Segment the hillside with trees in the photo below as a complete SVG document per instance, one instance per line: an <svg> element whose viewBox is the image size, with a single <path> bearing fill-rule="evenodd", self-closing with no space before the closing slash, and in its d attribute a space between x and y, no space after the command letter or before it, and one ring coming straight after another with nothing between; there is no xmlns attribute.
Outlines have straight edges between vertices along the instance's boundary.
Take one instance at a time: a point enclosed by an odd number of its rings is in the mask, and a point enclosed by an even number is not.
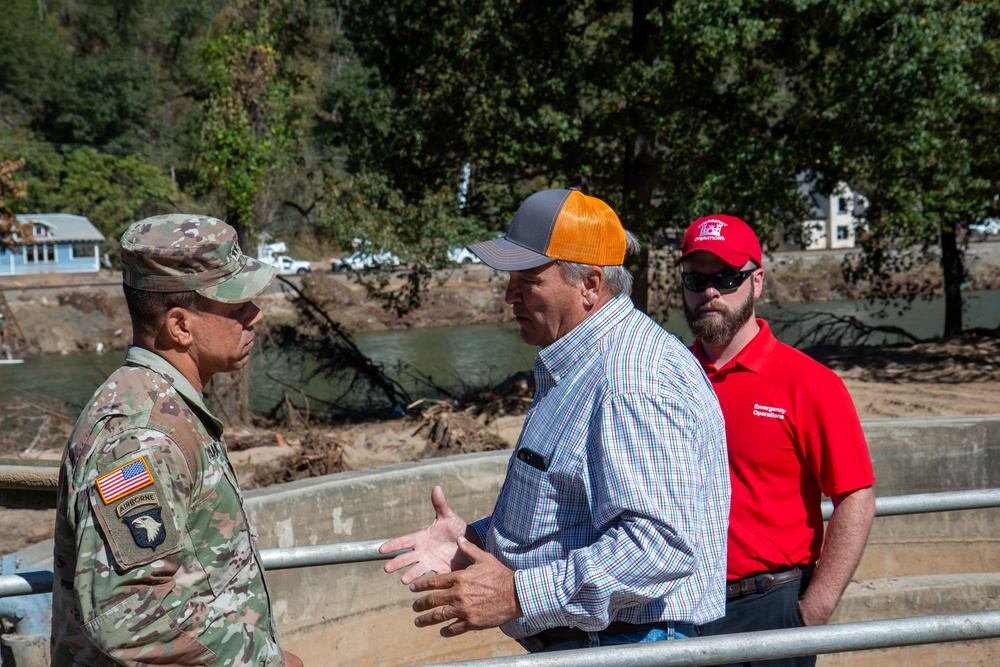
<svg viewBox="0 0 1000 667"><path fill-rule="evenodd" d="M645 242L636 301L645 305L648 251L670 245L690 220L713 211L739 214L771 245L805 219L809 205L798 186L802 174L812 175L828 191L845 181L868 198L861 252L845 259L844 274L874 297L914 297L930 289L946 295L946 335L962 331L962 291L969 224L1000 214L1000 5L991 1L893 0L662 1L575 0L553 3L327 0L30 1L0 0L0 161L15 179L2 195L12 213L55 211L87 215L113 244L126 225L144 216L175 210L206 212L231 220L249 250L260 236L308 239L313 248L346 249L358 237L411 261L404 293L386 301L396 309L419 301L434 265L449 247L498 233L524 195L544 187L577 187L608 200ZM913 285L883 278L922 263L941 265L938 283ZM388 284L368 275L373 291Z"/></svg>

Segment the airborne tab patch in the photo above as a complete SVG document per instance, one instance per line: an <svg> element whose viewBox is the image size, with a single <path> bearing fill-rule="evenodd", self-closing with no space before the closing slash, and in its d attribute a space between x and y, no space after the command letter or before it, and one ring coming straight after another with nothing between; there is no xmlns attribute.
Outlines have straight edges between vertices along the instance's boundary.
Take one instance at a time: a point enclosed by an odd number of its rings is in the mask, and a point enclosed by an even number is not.
<svg viewBox="0 0 1000 667"><path fill-rule="evenodd" d="M105 505L109 504L137 490L153 484L154 480L144 459L139 458L104 475L96 480L96 486Z"/></svg>
<svg viewBox="0 0 1000 667"><path fill-rule="evenodd" d="M118 517L122 517L127 513L132 511L141 506L148 505L159 505L159 499L155 491L147 491L128 498L118 505L115 511Z"/></svg>

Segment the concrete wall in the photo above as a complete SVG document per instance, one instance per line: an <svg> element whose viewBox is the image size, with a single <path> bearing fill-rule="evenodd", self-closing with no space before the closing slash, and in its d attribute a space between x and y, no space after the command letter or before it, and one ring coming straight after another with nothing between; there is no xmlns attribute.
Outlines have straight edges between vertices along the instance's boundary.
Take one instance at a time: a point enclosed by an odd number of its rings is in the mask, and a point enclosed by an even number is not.
<svg viewBox="0 0 1000 667"><path fill-rule="evenodd" d="M862 561L833 618L834 623L918 616L1000 608L1000 508L876 518ZM870 448L877 481L876 495L885 496L1000 487L1000 414L981 417L867 421L863 424ZM1000 663L1000 640L962 642L820 656L819 667L860 667L870 665L906 665L910 667L949 665L995 665Z"/></svg>
<svg viewBox="0 0 1000 667"><path fill-rule="evenodd" d="M467 520L489 513L507 464L508 451L461 456L301 481L248 494L262 548L385 538L419 529L434 519L429 499L432 486L441 484L452 507ZM414 629L409 605L415 597L399 584L397 576L383 574L380 563L367 563L269 573L284 638L291 650L320 662L334 650L339 665L404 665L521 653L518 646L495 631L444 641L434 629ZM996 509L878 518L859 572L834 620L843 622L995 608L1000 581L1000 555ZM950 490L1000 487L1000 419L1000 415L978 418L928 419L869 421L864 424L878 481L876 492L882 496ZM870 654L858 653L854 664L869 664ZM962 645L949 644L946 651L957 652ZM982 645L972 645L969 651L978 652Z"/></svg>
<svg viewBox="0 0 1000 667"><path fill-rule="evenodd" d="M505 472L509 451L467 455L310 479L248 493L248 502L262 548L304 544L321 544L389 538L427 526L434 518L429 496L434 485L442 485L450 506L468 521L490 513ZM420 630L413 626L410 605L416 596L399 583L398 576L383 573L382 562L335 565L310 569L277 571L268 574L283 643L312 664L325 664L334 651L337 665L409 665L446 660L524 653L519 646L495 630L445 641L432 629Z"/></svg>
<svg viewBox="0 0 1000 667"><path fill-rule="evenodd" d="M519 646L494 630L445 640L433 629L415 629L411 601L416 598L377 562L274 571L267 575L284 646L305 658L307 665L374 666L410 665L523 653ZM247 492L247 503L262 548L382 539L417 530L434 519L429 494L436 483L442 486L452 508L469 521L489 513L505 472L509 451L460 456L318 478ZM834 623L997 608L1000 603L1000 557L997 526L999 508L877 519L859 572L838 609ZM870 421L864 424L874 462L878 496L982 488L1000 488L1000 415L973 418ZM930 665L953 664L995 664L1000 642L981 642L823 656L821 666L885 664ZM51 550L50 542L21 552L25 563L46 566L43 556Z"/></svg>
<svg viewBox="0 0 1000 667"><path fill-rule="evenodd" d="M971 489L1000 488L1000 415L981 418L935 418L869 421L864 424L877 479L876 492L879 496ZM998 508L878 518L875 523L856 579L963 573L1000 572L1000 553L997 528Z"/></svg>

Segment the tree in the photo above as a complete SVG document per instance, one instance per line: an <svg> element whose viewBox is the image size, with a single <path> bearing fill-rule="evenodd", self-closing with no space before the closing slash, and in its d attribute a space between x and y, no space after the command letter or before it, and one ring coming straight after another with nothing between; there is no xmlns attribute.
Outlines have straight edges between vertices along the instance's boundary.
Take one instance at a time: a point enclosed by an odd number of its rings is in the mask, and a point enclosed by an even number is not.
<svg viewBox="0 0 1000 667"><path fill-rule="evenodd" d="M56 22L52 16L40 12L40 5L34 0L5 0L2 7L3 19L0 23L0 112L6 124L13 124L17 122L30 122L38 111L40 102L39 94L46 85L50 69L49 64L58 56L59 42L51 37L57 28Z"/></svg>
<svg viewBox="0 0 1000 667"><path fill-rule="evenodd" d="M168 3L140 0L131 2L63 1L41 3L28 0L9 0L4 3L4 20L0 25L0 113L9 114L6 121L29 127L45 140L63 145L86 145L117 155L143 153L151 162L168 165L179 156L178 144L185 145L193 84L199 75L192 53L218 9L219 0L178 0Z"/></svg>
<svg viewBox="0 0 1000 667"><path fill-rule="evenodd" d="M355 275L356 281L363 285L370 296L383 302L384 307L395 311L400 317L419 306L431 277L430 267L443 267L447 262L447 251L481 232L475 220L463 216L456 203L454 192L428 193L416 202L407 201L398 190L391 187L384 175L365 172L355 176L341 188L336 188L323 206L319 226L333 236L342 248L356 247L373 255L388 249L408 261L405 268L381 267ZM391 278L401 273L405 279L401 287L390 286Z"/></svg>
<svg viewBox="0 0 1000 667"><path fill-rule="evenodd" d="M139 219L177 209L181 196L169 176L137 155L131 155L120 158L88 148L67 153L65 164L65 172L58 192L53 199L58 210L88 216L108 239L116 242L129 225Z"/></svg>
<svg viewBox="0 0 1000 667"><path fill-rule="evenodd" d="M388 173L389 183L411 202L452 178L466 161L474 166L473 187L466 213L501 229L527 189L575 185L610 201L628 226L649 242L672 237L692 219L713 211L735 212L755 226L763 241L806 218L808 203L797 190L799 174L813 172L829 187L843 179L864 190L871 202L864 262L849 268L854 279L867 279L876 297L890 296L888 274L914 256L927 256L936 244L942 263L947 304L946 333L961 330L962 227L996 209L998 181L996 3L929 0L910 2L730 0L724 3L578 0L549 5L478 0L455 7L418 0L388 4L363 0L345 5L345 28L370 88L365 102L332 101L331 117L364 153L353 152L348 167Z"/></svg>
<svg viewBox="0 0 1000 667"><path fill-rule="evenodd" d="M960 330L966 225L998 211L1000 131L997 121L999 5L985 0L721 0L567 0L551 3L469 0L458 3L361 0L303 3L292 0L178 0L172 3L8 0L0 27L0 157L24 156L28 196L8 202L18 212L73 204L100 205L121 220L142 185L140 162L87 176L66 161L84 146L112 156L144 155L141 163L173 171L178 190L198 200L200 209L231 220L252 253L256 232L280 223L285 229L318 223L346 244L359 236L416 259L433 258L439 247L503 229L523 197L540 188L576 186L608 201L649 248L674 244L687 222L715 210L736 213L755 226L763 241L806 217L807 203L796 190L799 173L813 171L830 187L842 179L869 196L864 261L846 267L851 280L870 286L872 296L913 295L885 275L920 260L941 261L949 333ZM135 176L117 198L123 170ZM642 258L636 303L643 304Z"/></svg>
<svg viewBox="0 0 1000 667"><path fill-rule="evenodd" d="M98 146L114 152L133 153L141 151L151 138L152 113L162 102L156 85L157 71L151 58L135 51L116 49L81 59L70 53L64 53L54 62L45 87L41 92L42 112L35 117L34 128L51 140L62 144Z"/></svg>
<svg viewBox="0 0 1000 667"><path fill-rule="evenodd" d="M345 4L345 28L370 88L371 105L334 97L330 116L342 129L344 140L365 150L352 152L348 168L378 170L411 203L449 183L454 189L463 164L472 164L473 178L465 213L501 230L525 194L544 187L577 186L608 201L623 214L624 224L649 242L712 210L736 210L766 233L782 220L773 211L801 211L803 204L796 190L796 165L787 159L789 138L774 132L770 116L781 107L783 92L771 68L747 55L772 36L764 3L618 2L513 3L481 0L456 7L418 0L390 4L366 0ZM640 289L635 301L646 303Z"/></svg>
<svg viewBox="0 0 1000 667"><path fill-rule="evenodd" d="M794 22L788 22L781 49L797 102L786 117L790 133L805 139L800 150L816 156L817 168L832 180L846 180L864 189L870 203L864 219L862 255L847 262L845 270L851 282L866 282L873 298L903 297L910 299L925 291L927 286L891 280L895 273L920 263L939 263L945 300L944 334L949 337L962 331L962 285L965 280L964 253L967 226L985 216L998 214L996 195L1000 190L1000 76L1000 8L993 2L928 1L876 3L844 0L812 5Z"/></svg>
<svg viewBox="0 0 1000 667"><path fill-rule="evenodd" d="M287 0L235 0L220 13L213 33L206 42L205 62L211 88L201 132L202 144L201 169L205 182L219 194L228 222L236 229L245 253L256 250L256 238L278 205L276 182L281 168L292 164L291 150L296 139L295 110L291 104L293 86L292 75L282 67L279 36L291 16L293 3ZM250 423L249 396L249 367L240 372L216 375L206 393L209 405L230 424L242 425Z"/></svg>
<svg viewBox="0 0 1000 667"><path fill-rule="evenodd" d="M20 243L32 240L30 226L20 223L8 204L8 200L24 196L27 191L23 182L16 181L14 175L24 164L24 158L14 160L0 160L0 250L14 251Z"/></svg>
<svg viewBox="0 0 1000 667"><path fill-rule="evenodd" d="M283 66L278 37L289 19L294 4L288 0L269 0L265 2L234 0L219 14L214 32L205 45L205 63L211 86L201 133L202 140L201 171L207 184L219 192L227 221L237 229L243 248L253 251L256 247L256 235L265 225L279 203L274 196L280 169L293 163L292 149L296 140L295 110L291 104L294 78Z"/></svg>
<svg viewBox="0 0 1000 667"><path fill-rule="evenodd" d="M39 140L35 134L23 128L9 128L0 141L0 158L24 157L25 164L19 174L25 185L26 193L23 198L9 202L11 209L17 213L29 213L41 211L55 211L59 206L53 201L59 190L63 171L64 155L51 144Z"/></svg>

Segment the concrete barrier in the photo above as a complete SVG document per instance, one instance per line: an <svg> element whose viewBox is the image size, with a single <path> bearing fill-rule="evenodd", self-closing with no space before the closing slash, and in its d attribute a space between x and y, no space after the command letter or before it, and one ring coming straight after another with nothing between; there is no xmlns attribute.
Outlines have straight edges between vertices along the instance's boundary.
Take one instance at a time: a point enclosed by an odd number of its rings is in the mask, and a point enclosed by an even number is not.
<svg viewBox="0 0 1000 667"><path fill-rule="evenodd" d="M442 485L451 508L470 520L490 513L505 472L509 451L465 455L304 480L247 493L249 506L262 548L304 544L320 544L386 538L414 531L430 523L435 517L429 499L433 485ZM417 629L412 622L415 615L409 608L416 597L400 584L398 575L384 574L381 561L267 573L284 645L304 658L307 664L333 664L329 657L335 655L337 665L406 665L522 653L521 647L495 630L445 641L432 629Z"/></svg>
<svg viewBox="0 0 1000 667"><path fill-rule="evenodd" d="M1000 533L997 529L1000 508L876 518L860 567L830 622L837 623L1000 608ZM1000 414L979 417L875 420L863 422L877 479L876 494L882 496L1000 487ZM818 667L866 667L874 664L936 667L940 665L995 665L1000 654L1000 640L984 640L819 656Z"/></svg>
<svg viewBox="0 0 1000 667"><path fill-rule="evenodd" d="M489 513L505 470L508 451L463 456L313 479L251 493L254 521L265 547L376 539L409 532L427 524L434 517L429 500L431 488L440 483L456 512L469 519ZM268 576L279 599L279 621L290 649L320 660L334 650L339 664L409 665L453 659L518 654L522 649L495 631L444 641L435 630L413 628L412 596L394 576L384 575L378 562L272 573ZM978 589L982 578L962 579L966 576L1000 572L1000 551L995 528L998 510L993 509L878 518L856 580L866 583L852 584L834 620L844 622L991 608L996 600ZM1000 417L868 421L864 424L878 481L877 494L883 495L1000 487ZM873 590L892 604L872 605ZM935 576L933 590L922 584L929 580L909 578ZM857 664L870 664L862 653Z"/></svg>
<svg viewBox="0 0 1000 667"><path fill-rule="evenodd" d="M1000 415L978 417L867 421L863 425L869 444L877 481L876 494L880 496L973 489L1000 488ZM984 509L878 518L873 526L864 557L855 578L862 580L925 575L1000 572L1000 535L996 528L1000 510Z"/></svg>
<svg viewBox="0 0 1000 667"><path fill-rule="evenodd" d="M509 451L460 456L315 478L247 492L247 505L262 548L355 541L386 538L419 529L434 519L429 497L434 484L443 486L450 505L467 520L490 513L506 468ZM523 653L522 648L495 630L445 640L434 630L413 627L412 594L376 562L275 571L267 574L283 644L311 665L409 665ZM1000 537L996 530L998 509L877 518L856 582L851 584L833 622L847 622L996 608L1000 597ZM1000 414L985 417L871 421L863 423L873 457L879 496L980 488L1000 488ZM992 664L998 648L997 641L878 651L877 664L937 665L942 664ZM820 657L823 666L873 665L871 652ZM21 552L24 563L50 567L43 557L52 548L49 542Z"/></svg>

